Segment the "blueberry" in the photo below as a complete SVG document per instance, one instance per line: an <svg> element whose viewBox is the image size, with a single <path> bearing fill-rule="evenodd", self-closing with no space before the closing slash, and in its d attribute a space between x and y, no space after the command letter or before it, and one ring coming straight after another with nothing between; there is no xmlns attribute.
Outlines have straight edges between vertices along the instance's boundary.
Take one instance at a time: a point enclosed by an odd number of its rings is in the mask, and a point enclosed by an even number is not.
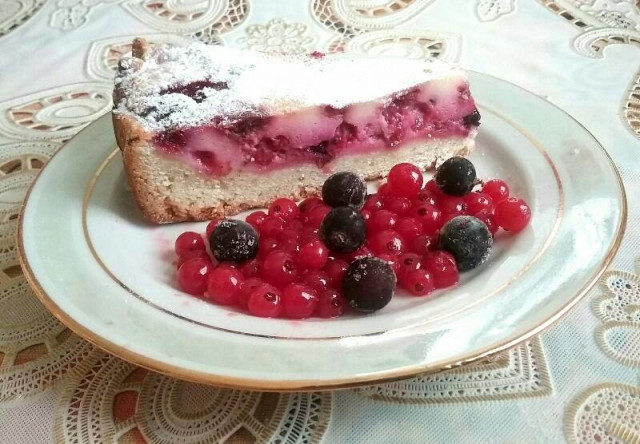
<svg viewBox="0 0 640 444"><path fill-rule="evenodd" d="M477 218L470 216L459 216L452 219L443 226L440 231L439 242L440 249L447 251L453 255L456 261L459 271L468 271L478 266L487 260L493 244L493 239L489 230L485 224Z"/></svg>
<svg viewBox="0 0 640 444"><path fill-rule="evenodd" d="M474 165L468 160L462 157L452 157L444 162L436 169L435 180L439 189L446 194L457 196L462 196L470 192L475 185L476 173Z"/></svg>
<svg viewBox="0 0 640 444"><path fill-rule="evenodd" d="M246 222L232 219L228 219L218 223L210 236L209 241L211 250L215 258L219 261L225 261L240 262L252 259L257 255L258 249L258 235L254 228Z"/></svg>
<svg viewBox="0 0 640 444"><path fill-rule="evenodd" d="M351 207L341 207L333 208L324 218L321 224L319 232L320 238L331 251L342 253L349 253L354 251L360 247L365 240L366 234L366 227L364 219L358 211Z"/></svg>
<svg viewBox="0 0 640 444"><path fill-rule="evenodd" d="M463 117L463 122L466 127L476 126L474 127L476 127L480 125L481 116L479 112L476 108L473 112Z"/></svg>
<svg viewBox="0 0 640 444"><path fill-rule="evenodd" d="M371 312L379 310L388 304L391 299L394 290L396 286L396 277L390 264L384 260L374 257L362 257L351 263L345 275L342 286L343 293L352 308L361 312Z"/></svg>
<svg viewBox="0 0 640 444"><path fill-rule="evenodd" d="M349 172L340 172L332 175L325 181L322 190L322 195L324 202L328 205L333 207L350 206L360 209L364 204L367 193L366 183L356 174Z"/></svg>

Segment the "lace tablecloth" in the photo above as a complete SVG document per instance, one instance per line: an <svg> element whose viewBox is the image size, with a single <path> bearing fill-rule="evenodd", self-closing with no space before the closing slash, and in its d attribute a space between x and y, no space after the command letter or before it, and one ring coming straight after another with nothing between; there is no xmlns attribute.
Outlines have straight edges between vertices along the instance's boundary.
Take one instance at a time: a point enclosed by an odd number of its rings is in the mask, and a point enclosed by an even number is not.
<svg viewBox="0 0 640 444"><path fill-rule="evenodd" d="M362 443L487 442L512 443L563 442L640 443L640 271L640 158L640 4L637 0L310 0L0 0L0 443L197 442ZM621 248L600 285L552 329L512 350L473 365L433 375L371 387L337 392L290 394L244 392L195 385L150 372L102 352L69 331L44 310L28 286L17 263L15 241L16 218L26 189L41 167L64 142L110 108L111 79L119 56L130 49L131 37L143 35L153 42L199 39L209 43L288 53L308 52L312 50L402 54L414 58L437 57L506 79L546 98L580 120L601 142L619 167L629 198L629 222Z"/></svg>

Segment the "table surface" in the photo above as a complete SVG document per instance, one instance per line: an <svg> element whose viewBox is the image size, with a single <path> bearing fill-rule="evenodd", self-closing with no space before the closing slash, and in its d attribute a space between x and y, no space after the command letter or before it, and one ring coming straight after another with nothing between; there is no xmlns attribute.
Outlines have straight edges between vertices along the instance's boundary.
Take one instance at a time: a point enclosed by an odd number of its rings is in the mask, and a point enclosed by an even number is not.
<svg viewBox="0 0 640 444"><path fill-rule="evenodd" d="M357 443L492 442L506 443L573 442L639 443L640 435L640 199L640 2L633 0L113 0L0 0L0 443L197 442ZM508 352L459 369L361 389L319 393L259 393L220 389L184 382L141 369L105 353L77 337L46 312L28 286L17 262L15 240L16 220L24 194L41 167L64 142L110 108L111 79L119 56L129 50L132 36L144 36L152 42L202 40L209 43L278 52L343 51L402 54L414 58L436 57L505 79L546 98L576 118L599 139L620 169L629 199L629 222L620 250L601 282L579 305L548 331Z"/></svg>

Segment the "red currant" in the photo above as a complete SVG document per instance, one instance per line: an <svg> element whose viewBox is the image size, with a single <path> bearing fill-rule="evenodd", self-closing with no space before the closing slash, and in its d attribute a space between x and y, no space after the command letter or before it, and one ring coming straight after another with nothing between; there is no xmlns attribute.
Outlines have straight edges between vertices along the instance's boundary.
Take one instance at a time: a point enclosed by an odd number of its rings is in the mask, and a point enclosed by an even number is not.
<svg viewBox="0 0 640 444"><path fill-rule="evenodd" d="M299 232L301 234L305 227L303 220L299 219L295 219L288 224L287 229Z"/></svg>
<svg viewBox="0 0 640 444"><path fill-rule="evenodd" d="M346 302L342 294L336 290L330 289L321 293L319 299L316 311L317 316L321 318L334 318L342 315L345 309Z"/></svg>
<svg viewBox="0 0 640 444"><path fill-rule="evenodd" d="M346 261L350 263L357 258L362 257L368 256L372 256L373 254L370 250L366 245L363 245L360 247L355 251L347 254L342 255L342 256Z"/></svg>
<svg viewBox="0 0 640 444"><path fill-rule="evenodd" d="M319 232L318 228L310 227L306 227L301 231L300 242L303 244L305 244L319 239L318 230Z"/></svg>
<svg viewBox="0 0 640 444"><path fill-rule="evenodd" d="M240 269L242 275L246 278L256 277L258 274L258 266L259 264L257 259L252 259L245 262L241 264Z"/></svg>
<svg viewBox="0 0 640 444"><path fill-rule="evenodd" d="M398 220L398 216L394 213L390 211L386 210L380 210L373 214L367 226L368 235L371 236L371 235L388 229L392 229L396 224Z"/></svg>
<svg viewBox="0 0 640 444"><path fill-rule="evenodd" d="M242 284L240 290L237 295L237 302L240 307L247 308L250 296L252 291L256 288L264 283L261 279L256 277L252 277L245 280Z"/></svg>
<svg viewBox="0 0 640 444"><path fill-rule="evenodd" d="M421 258L418 254L414 253L403 253L398 258L398 262L399 266L397 274L398 280L402 285L403 281L410 271L416 270L421 268Z"/></svg>
<svg viewBox="0 0 640 444"><path fill-rule="evenodd" d="M509 198L500 202L496 205L494 215L496 223L505 230L512 232L518 232L525 228L531 217L531 211L527 203L523 199L515 198Z"/></svg>
<svg viewBox="0 0 640 444"><path fill-rule="evenodd" d="M349 265L345 260L341 259L330 259L325 267L325 271L330 281L331 286L336 288L340 288L345 275Z"/></svg>
<svg viewBox="0 0 640 444"><path fill-rule="evenodd" d="M261 317L278 317L283 313L282 293L275 287L266 283L262 283L253 288L249 296L248 307L250 314Z"/></svg>
<svg viewBox="0 0 640 444"><path fill-rule="evenodd" d="M395 197L385 202L385 209L386 209L396 214L400 217L407 215L410 211L412 206L411 199L404 197Z"/></svg>
<svg viewBox="0 0 640 444"><path fill-rule="evenodd" d="M404 252L405 246L404 241L396 231L390 230L385 230L374 235L369 245L371 249L376 255L385 254L400 254Z"/></svg>
<svg viewBox="0 0 640 444"><path fill-rule="evenodd" d="M454 258L450 253L441 250L428 253L423 259L423 268L429 270L432 274L435 287L439 289L449 287L455 285L459 280L459 275L456 263Z"/></svg>
<svg viewBox="0 0 640 444"><path fill-rule="evenodd" d="M494 203L498 203L503 200L509 197L509 188L506 182L498 179L493 179L485 182L482 188L482 191L491 197Z"/></svg>
<svg viewBox="0 0 640 444"><path fill-rule="evenodd" d="M431 179L425 184L425 188L423 188L431 194L431 195L436 201L444 196L446 196L439 188L435 180L436 179Z"/></svg>
<svg viewBox="0 0 640 444"><path fill-rule="evenodd" d="M265 212L263 211L256 211L249 214L246 218L246 222L253 226L255 229L259 231L259 229L262 224L266 218L267 216Z"/></svg>
<svg viewBox="0 0 640 444"><path fill-rule="evenodd" d="M441 210L435 206L430 204L425 203L414 207L412 213L414 218L415 218L421 222L424 233L430 234L440 229L443 223Z"/></svg>
<svg viewBox="0 0 640 444"><path fill-rule="evenodd" d="M302 268L313 269L321 269L326 263L329 255L329 251L322 241L319 240L315 240L302 245L298 254L298 261Z"/></svg>
<svg viewBox="0 0 640 444"><path fill-rule="evenodd" d="M267 216L264 220L260 226L260 235L264 237L270 237L277 238L284 231L285 225L285 221L279 217L275 216Z"/></svg>
<svg viewBox="0 0 640 444"><path fill-rule="evenodd" d="M381 200L387 200L392 197L391 189L388 183L384 183L379 186L379 187L377 191L377 194Z"/></svg>
<svg viewBox="0 0 640 444"><path fill-rule="evenodd" d="M296 280L298 276L298 270L297 265L292 254L279 250L275 250L265 257L259 267L261 276L263 280L279 288L282 288Z"/></svg>
<svg viewBox="0 0 640 444"><path fill-rule="evenodd" d="M301 236L301 232L294 229L288 228L287 228L282 231L278 237L278 239L282 241L291 239L297 242Z"/></svg>
<svg viewBox="0 0 640 444"><path fill-rule="evenodd" d="M398 274L400 265L399 261L399 257L396 255L386 253L382 253L382 254L377 255L378 258L388 263L392 268L397 277Z"/></svg>
<svg viewBox="0 0 640 444"><path fill-rule="evenodd" d="M415 200L416 204L427 204L435 206L437 202L436 195L435 195L430 191L426 189L422 189L418 194Z"/></svg>
<svg viewBox="0 0 640 444"><path fill-rule="evenodd" d="M388 183L392 194L396 196L412 198L416 196L422 187L423 181L422 173L418 167L409 163L400 163L391 168L388 177Z"/></svg>
<svg viewBox="0 0 640 444"><path fill-rule="evenodd" d="M181 256L188 251L199 250L206 250L206 246L202 237L199 233L187 231L179 235L175 242L175 251L178 256Z"/></svg>
<svg viewBox="0 0 640 444"><path fill-rule="evenodd" d="M395 229L406 243L410 243L414 239L422 234L423 234L423 228L421 223L417 219L410 217L406 217L399 220L395 228Z"/></svg>
<svg viewBox="0 0 640 444"><path fill-rule="evenodd" d="M475 215L475 217L482 221L487 227L493 236L498 231L499 227L495 220L494 213L487 210L482 210Z"/></svg>
<svg viewBox="0 0 640 444"><path fill-rule="evenodd" d="M435 288L432 275L428 270L422 269L408 271L404 277L401 285L414 296L425 296L432 292Z"/></svg>
<svg viewBox="0 0 640 444"><path fill-rule="evenodd" d="M437 246L437 240L435 236L425 234L417 237L410 242L410 250L415 253L422 256L426 254Z"/></svg>
<svg viewBox="0 0 640 444"><path fill-rule="evenodd" d="M275 216L279 217L285 221L285 222L289 222L295 219L299 213L299 208L293 200L286 198L279 198L274 200L269 207L268 212L269 216Z"/></svg>
<svg viewBox="0 0 640 444"><path fill-rule="evenodd" d="M191 250L184 253L183 255L179 256L176 262L176 268L180 268L181 265L188 260L194 258L200 258L208 260L211 262L211 259L208 253L204 250Z"/></svg>
<svg viewBox="0 0 640 444"><path fill-rule="evenodd" d="M330 280L328 276L324 271L313 270L304 274L302 279L302 283L308 286L313 289L319 294L330 287Z"/></svg>
<svg viewBox="0 0 640 444"><path fill-rule="evenodd" d="M199 258L192 258L183 263L178 270L177 278L179 287L181 290L187 293L200 296L204 293L207 287L207 278L213 267L213 266L210 260Z"/></svg>
<svg viewBox="0 0 640 444"><path fill-rule="evenodd" d="M314 312L318 304L318 298L316 292L312 289L304 285L293 283L284 288L283 293L283 302L285 315L290 318L295 319L302 319L310 317Z"/></svg>
<svg viewBox="0 0 640 444"><path fill-rule="evenodd" d="M461 215L465 214L466 210L466 204L464 199L460 197L447 195L445 198L441 199L440 205L443 213L450 215Z"/></svg>
<svg viewBox="0 0 640 444"><path fill-rule="evenodd" d="M373 194L368 196L363 207L363 210L366 210L372 213L372 214L384 208L384 203L381 197L377 194Z"/></svg>
<svg viewBox="0 0 640 444"><path fill-rule="evenodd" d="M323 204L318 204L304 214L303 222L309 227L318 228L322 222L325 216L331 211L331 207L327 205Z"/></svg>
<svg viewBox="0 0 640 444"><path fill-rule="evenodd" d="M367 222L371 219L372 213L369 211L364 209L360 211L360 213L363 218L365 222Z"/></svg>
<svg viewBox="0 0 640 444"><path fill-rule="evenodd" d="M493 210L493 200L490 195L482 192L473 192L466 195L464 199L466 205L467 213L471 215L475 215L481 211L486 210L492 212Z"/></svg>
<svg viewBox="0 0 640 444"><path fill-rule="evenodd" d="M319 205L323 204L323 200L317 197L309 197L302 201L299 205L299 210L301 213L305 213L309 211L316 206Z"/></svg>
<svg viewBox="0 0 640 444"><path fill-rule="evenodd" d="M239 270L231 268L216 268L208 275L207 293L207 297L216 303L222 305L234 305L237 301L237 296L244 281L244 277Z"/></svg>
<svg viewBox="0 0 640 444"><path fill-rule="evenodd" d="M258 252L260 257L265 257L271 252L278 248L279 244L277 240L273 238L262 238L259 242Z"/></svg>

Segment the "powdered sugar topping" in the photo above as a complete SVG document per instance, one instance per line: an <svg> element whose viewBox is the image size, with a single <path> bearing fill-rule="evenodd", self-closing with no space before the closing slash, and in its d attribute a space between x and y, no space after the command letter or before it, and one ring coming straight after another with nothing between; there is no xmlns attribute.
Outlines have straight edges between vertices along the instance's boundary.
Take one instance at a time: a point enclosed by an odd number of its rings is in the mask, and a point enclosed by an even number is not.
<svg viewBox="0 0 640 444"><path fill-rule="evenodd" d="M197 43L182 47L168 45L154 49L144 61L126 55L121 62L121 71L115 80L120 92L113 112L134 116L147 130L162 130L167 128L197 126L217 119L222 122L230 122L246 116L281 114L300 109L324 105L340 109L350 104L375 100L436 78L466 78L464 71L437 60L423 61L400 58L353 56L327 56L320 58L269 55ZM196 94L183 92L180 87L198 82Z"/></svg>

